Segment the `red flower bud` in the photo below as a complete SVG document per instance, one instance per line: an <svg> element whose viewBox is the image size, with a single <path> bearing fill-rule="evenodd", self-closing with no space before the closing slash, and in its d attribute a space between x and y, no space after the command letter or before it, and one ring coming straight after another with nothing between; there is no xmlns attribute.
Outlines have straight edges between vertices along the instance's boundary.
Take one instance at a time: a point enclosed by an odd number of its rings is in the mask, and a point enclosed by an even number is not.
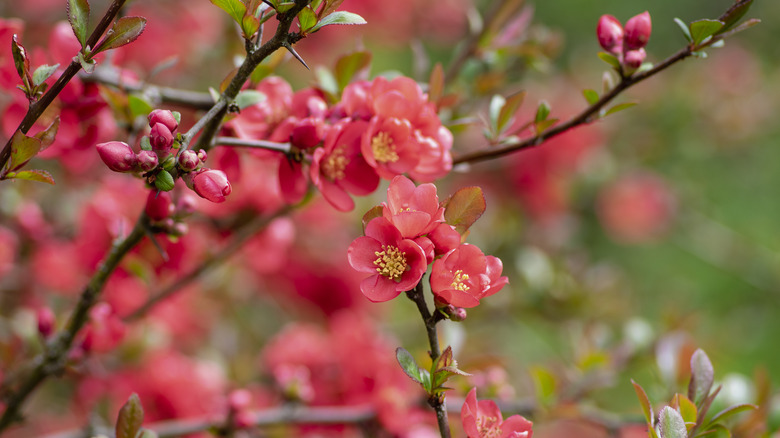
<svg viewBox="0 0 780 438"><path fill-rule="evenodd" d="M164 156L170 151L174 138L172 132L163 123L158 123L152 127L151 132L149 137L153 150L158 153L158 156Z"/></svg>
<svg viewBox="0 0 780 438"><path fill-rule="evenodd" d="M200 164L200 160L197 153L191 150L182 151L178 158L178 164L182 171L189 172L195 170Z"/></svg>
<svg viewBox="0 0 780 438"><path fill-rule="evenodd" d="M152 151L143 150L137 154L137 158L138 168L143 172L147 172L152 170L156 168L159 162L158 156Z"/></svg>
<svg viewBox="0 0 780 438"><path fill-rule="evenodd" d="M651 18L649 13L646 11L633 17L628 20L625 27L625 39L624 37L625 49L628 51L638 49L645 47L651 34Z"/></svg>
<svg viewBox="0 0 780 438"><path fill-rule="evenodd" d="M646 53L644 49L640 48L641 49L627 51L625 55L624 66L626 67L627 73L631 73L640 67L646 57Z"/></svg>
<svg viewBox="0 0 780 438"><path fill-rule="evenodd" d="M51 309L47 307L43 307L38 309L36 314L37 320L38 330L43 338L48 338L52 333L54 328L55 322L55 316Z"/></svg>
<svg viewBox="0 0 780 438"><path fill-rule="evenodd" d="M128 172L133 171L137 163L137 158L131 147L127 143L116 141L97 144L96 147L103 162L112 170L118 172Z"/></svg>
<svg viewBox="0 0 780 438"><path fill-rule="evenodd" d="M145 210L147 216L153 221L160 221L169 217L173 213L174 209L172 198L169 192L160 191L159 193L155 190L151 190L148 195Z"/></svg>
<svg viewBox="0 0 780 438"><path fill-rule="evenodd" d="M244 410L248 408L252 401L252 394L248 390L244 389L238 389L230 392L228 396L228 404L231 410L238 411Z"/></svg>
<svg viewBox="0 0 780 438"><path fill-rule="evenodd" d="M177 202L176 209L179 215L179 216L186 215L190 215L196 211L197 202L196 198L188 193L183 193L179 198Z"/></svg>
<svg viewBox="0 0 780 438"><path fill-rule="evenodd" d="M192 179L193 190L200 196L212 202L219 203L224 202L227 196L231 193L232 189L225 173L220 170L210 169L206 169L196 174Z"/></svg>
<svg viewBox="0 0 780 438"><path fill-rule="evenodd" d="M202 149L200 149L197 154L197 155L201 162L205 162L206 161L208 156L206 151Z"/></svg>
<svg viewBox="0 0 780 438"><path fill-rule="evenodd" d="M597 26L597 36L599 44L608 52L617 53L621 51L624 34L623 28L620 22L612 15L602 15Z"/></svg>
<svg viewBox="0 0 780 438"><path fill-rule="evenodd" d="M162 124L166 126L171 133L175 132L178 126L178 123L173 115L171 111L167 110L155 109L148 116L149 126L153 128L156 124Z"/></svg>

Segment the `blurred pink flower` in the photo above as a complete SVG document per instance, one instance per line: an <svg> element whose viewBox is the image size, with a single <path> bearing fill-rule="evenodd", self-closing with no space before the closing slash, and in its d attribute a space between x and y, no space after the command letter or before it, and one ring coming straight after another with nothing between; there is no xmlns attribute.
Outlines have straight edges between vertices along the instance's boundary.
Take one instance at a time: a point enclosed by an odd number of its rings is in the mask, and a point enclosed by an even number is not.
<svg viewBox="0 0 780 438"><path fill-rule="evenodd" d="M464 430L469 438L533 438L532 422L519 415L514 415L504 420L501 412L495 402L491 400L484 400L478 401L476 397L476 388L472 388L469 392L461 411L461 419Z"/></svg>

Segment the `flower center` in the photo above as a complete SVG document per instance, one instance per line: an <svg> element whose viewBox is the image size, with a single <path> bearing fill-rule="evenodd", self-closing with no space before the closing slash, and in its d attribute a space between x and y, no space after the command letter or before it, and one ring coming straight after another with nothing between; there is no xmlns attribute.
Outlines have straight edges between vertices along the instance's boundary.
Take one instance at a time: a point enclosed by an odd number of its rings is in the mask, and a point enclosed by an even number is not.
<svg viewBox="0 0 780 438"><path fill-rule="evenodd" d="M375 160L381 163L394 162L398 161L399 157L396 151L395 145L389 134L385 132L380 132L372 138L371 144L373 153Z"/></svg>
<svg viewBox="0 0 780 438"><path fill-rule="evenodd" d="M467 284L463 283L469 279L469 275L462 272L462 270L457 270L451 284L451 288L461 291L467 291L471 288Z"/></svg>
<svg viewBox="0 0 780 438"><path fill-rule="evenodd" d="M345 156L344 147L339 145L327 158L322 165L323 172L330 180L337 181L343 179L345 176L344 170L349 163L349 159Z"/></svg>
<svg viewBox="0 0 780 438"><path fill-rule="evenodd" d="M403 273L407 270L407 263L405 257L405 253L395 246L387 245L382 245L382 251L375 251L376 259L373 263L377 268L377 273L394 281L399 282Z"/></svg>
<svg viewBox="0 0 780 438"><path fill-rule="evenodd" d="M497 417L478 416L476 420L476 425L481 437L488 438L497 438L501 436L500 424Z"/></svg>

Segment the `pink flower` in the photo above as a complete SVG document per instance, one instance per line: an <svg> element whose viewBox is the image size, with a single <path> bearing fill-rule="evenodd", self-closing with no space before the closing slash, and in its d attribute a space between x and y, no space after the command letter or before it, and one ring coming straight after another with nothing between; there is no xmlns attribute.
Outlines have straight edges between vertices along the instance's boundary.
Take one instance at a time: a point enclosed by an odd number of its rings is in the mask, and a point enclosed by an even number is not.
<svg viewBox="0 0 780 438"><path fill-rule="evenodd" d="M469 438L533 438L532 422L519 415L514 415L504 420L498 407L494 401L490 400L478 401L476 397L476 388L472 388L468 394L461 410L461 419L464 430Z"/></svg>
<svg viewBox="0 0 780 438"><path fill-rule="evenodd" d="M361 196L367 195L376 190L379 183L379 177L373 168L369 166L360 154L361 137L368 127L368 123L363 121L342 122L334 126L329 132L325 139L323 148L315 149L310 174L313 183L320 191L328 202L340 211L351 211L355 206L350 194Z"/></svg>
<svg viewBox="0 0 780 438"><path fill-rule="evenodd" d="M220 170L210 169L206 169L196 174L192 179L193 188L198 195L212 202L219 203L224 202L227 196L232 192L232 188L224 172Z"/></svg>
<svg viewBox="0 0 780 438"><path fill-rule="evenodd" d="M643 173L638 173L624 176L601 190L598 198L597 209L598 216L602 225L606 230L611 238L622 243L638 244L651 242L662 238L670 227L675 216L676 204L673 192L666 181L656 175Z"/></svg>
<svg viewBox="0 0 780 438"><path fill-rule="evenodd" d="M388 188L387 193L388 202L383 204L383 216L398 229L403 237L412 239L430 232L440 223L444 221L444 209L440 207L436 187L430 183L417 186L407 177L400 175L393 178Z"/></svg>
<svg viewBox="0 0 780 438"><path fill-rule="evenodd" d="M625 46L625 50L635 50L645 47L650 37L652 28L650 13L646 11L631 18L626 22L625 29L625 35L624 40Z"/></svg>
<svg viewBox="0 0 780 438"><path fill-rule="evenodd" d="M369 275L360 284L362 293L370 300L374 302L383 302L394 298L402 292L410 290L415 287L422 277L427 267L426 257L419 245L408 239L404 239L400 232L387 219L380 217L372 220L366 227L365 236L355 239L348 249L348 257L350 265L356 270Z"/></svg>
<svg viewBox="0 0 780 438"><path fill-rule="evenodd" d="M489 296L499 291L508 281L507 277L501 277L502 265L499 259L491 256L486 257L477 246L466 244L462 244L434 262L430 279L432 291L438 304L449 304L459 307L469 308L477 306L482 298Z"/></svg>
<svg viewBox="0 0 780 438"><path fill-rule="evenodd" d="M97 150L102 160L110 169L116 172L128 172L133 171L137 163L137 158L131 147L127 143L116 141L101 143L96 145Z"/></svg>
<svg viewBox="0 0 780 438"><path fill-rule="evenodd" d="M624 34L623 28L620 22L613 15L602 15L599 20L597 27L597 39L602 48L608 52L614 53L618 53L622 51L622 45Z"/></svg>
<svg viewBox="0 0 780 438"><path fill-rule="evenodd" d="M375 117L371 121L367 130L362 138L361 149L363 156L368 164L376 170L380 177L390 180L395 176L411 171L416 167L420 159L419 146L413 137L412 127L408 119L388 118Z"/></svg>

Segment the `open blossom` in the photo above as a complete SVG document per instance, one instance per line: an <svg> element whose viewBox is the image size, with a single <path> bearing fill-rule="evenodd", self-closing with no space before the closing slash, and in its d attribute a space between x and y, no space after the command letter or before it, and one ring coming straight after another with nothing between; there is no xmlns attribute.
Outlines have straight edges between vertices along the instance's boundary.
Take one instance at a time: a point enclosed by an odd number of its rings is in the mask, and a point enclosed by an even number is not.
<svg viewBox="0 0 780 438"><path fill-rule="evenodd" d="M459 307L469 308L477 306L482 298L489 296L497 292L508 283L507 277L501 276L502 266L500 259L492 256L485 256L478 247L468 244L462 244L455 249L449 252L434 262L431 274L431 289L438 304L449 304Z"/></svg>
<svg viewBox="0 0 780 438"><path fill-rule="evenodd" d="M361 148L362 153L368 164L374 168L381 177L389 180L396 176L413 170L420 160L418 143L414 141L412 127L408 119L388 118L375 117L371 119L370 124L362 139Z"/></svg>
<svg viewBox="0 0 780 438"><path fill-rule="evenodd" d="M366 227L365 236L355 239L348 249L348 257L350 265L356 270L369 275L360 284L362 293L370 300L374 302L383 302L394 298L402 292L410 290L415 287L425 273L427 266L426 256L418 244L409 239L404 239L400 232L386 218L380 217L372 220Z"/></svg>
<svg viewBox="0 0 780 438"><path fill-rule="evenodd" d="M383 216L399 230L404 238L414 238L431 232L440 223L444 222L444 209L440 207L435 185L429 183L416 186L409 178L399 175L392 179L387 191L388 202L383 204Z"/></svg>
<svg viewBox="0 0 780 438"><path fill-rule="evenodd" d="M464 430L469 438L533 438L532 422L519 415L514 415L504 420L501 412L495 402L491 400L484 400L478 401L476 397L476 388L472 388L468 394L461 410L461 419Z"/></svg>
<svg viewBox="0 0 780 438"><path fill-rule="evenodd" d="M340 122L331 129L325 139L323 147L315 150L310 173L312 181L330 204L340 211L351 211L354 207L354 203L349 194L361 196L368 195L376 189L379 183L379 177L372 167L367 164L360 154L361 137L367 128L368 123L364 121Z"/></svg>

